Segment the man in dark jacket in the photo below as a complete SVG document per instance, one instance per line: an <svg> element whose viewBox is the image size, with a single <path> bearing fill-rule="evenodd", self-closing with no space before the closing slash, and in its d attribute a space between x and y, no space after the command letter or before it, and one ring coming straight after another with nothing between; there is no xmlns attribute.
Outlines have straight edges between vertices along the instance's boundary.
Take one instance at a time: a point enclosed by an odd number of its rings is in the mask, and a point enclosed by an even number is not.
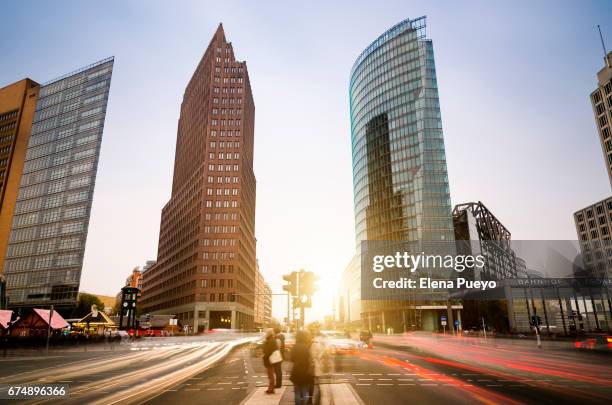
<svg viewBox="0 0 612 405"><path fill-rule="evenodd" d="M296 336L296 343L293 349L291 358L293 362L293 366L290 379L294 384L295 398L295 405L306 405L309 400L309 387L314 381L312 365L312 361L310 353L310 347L311 341L308 332L304 331L299 331Z"/></svg>
<svg viewBox="0 0 612 405"><path fill-rule="evenodd" d="M285 356L285 336L281 332L280 327L276 326L274 329L276 342L284 360ZM273 364L275 372L276 382L275 388L282 388L282 362L283 361Z"/></svg>

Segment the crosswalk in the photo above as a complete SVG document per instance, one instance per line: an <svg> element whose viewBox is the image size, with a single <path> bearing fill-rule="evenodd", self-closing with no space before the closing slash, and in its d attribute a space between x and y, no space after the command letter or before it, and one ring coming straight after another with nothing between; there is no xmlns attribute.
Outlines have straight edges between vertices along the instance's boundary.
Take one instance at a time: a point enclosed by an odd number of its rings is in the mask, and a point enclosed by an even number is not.
<svg viewBox="0 0 612 405"><path fill-rule="evenodd" d="M321 394L321 405L364 405L364 403L349 383L339 383L337 384L320 384ZM241 405L288 405L294 403L294 398L293 386L285 386L276 390L275 394L266 394L267 387L259 387L243 400Z"/></svg>
<svg viewBox="0 0 612 405"><path fill-rule="evenodd" d="M259 387L240 404L242 405L278 405L283 397L287 388L286 386L276 389L275 394L266 394L267 387Z"/></svg>

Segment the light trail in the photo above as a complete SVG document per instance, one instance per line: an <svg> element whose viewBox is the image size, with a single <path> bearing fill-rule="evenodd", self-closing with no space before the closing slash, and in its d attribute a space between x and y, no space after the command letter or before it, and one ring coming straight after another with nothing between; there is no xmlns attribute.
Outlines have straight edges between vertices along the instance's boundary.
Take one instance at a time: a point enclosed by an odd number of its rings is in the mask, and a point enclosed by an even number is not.
<svg viewBox="0 0 612 405"><path fill-rule="evenodd" d="M133 404L143 402L160 394L164 389L179 384L183 381L209 368L222 359L235 347L252 341L257 337L230 337L228 341L226 335L226 342L219 338L203 341L192 340L185 343L160 346L147 350L112 352L113 357L78 361L3 378L2 383L8 382L17 383L22 385L59 383L63 381L76 381L70 384L69 397L60 399L37 400L29 403L34 404L50 403L75 404Z"/></svg>
<svg viewBox="0 0 612 405"><path fill-rule="evenodd" d="M455 385L446 387L450 390L461 391L471 396L475 400L486 405L498 404L519 405L524 403L506 396L465 382L454 377L450 376L419 366L388 356L381 356L374 354L364 354L359 357L372 361L377 361L390 367L400 367L417 375L424 379L431 380L446 384L450 383Z"/></svg>

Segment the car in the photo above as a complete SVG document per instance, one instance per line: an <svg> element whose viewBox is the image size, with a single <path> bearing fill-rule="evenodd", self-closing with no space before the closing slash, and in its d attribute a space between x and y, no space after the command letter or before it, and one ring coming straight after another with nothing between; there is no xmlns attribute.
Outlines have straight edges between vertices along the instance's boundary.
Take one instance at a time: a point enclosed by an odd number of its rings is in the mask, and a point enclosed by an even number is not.
<svg viewBox="0 0 612 405"><path fill-rule="evenodd" d="M574 343L575 348L580 349L592 350L605 351L612 351L612 336L603 334L591 334L593 335L588 335L577 340Z"/></svg>
<svg viewBox="0 0 612 405"><path fill-rule="evenodd" d="M343 354L354 354L364 349L366 345L364 342L359 341L347 338L345 332L333 331L322 331L321 335L323 338L323 342L330 353L342 355Z"/></svg>

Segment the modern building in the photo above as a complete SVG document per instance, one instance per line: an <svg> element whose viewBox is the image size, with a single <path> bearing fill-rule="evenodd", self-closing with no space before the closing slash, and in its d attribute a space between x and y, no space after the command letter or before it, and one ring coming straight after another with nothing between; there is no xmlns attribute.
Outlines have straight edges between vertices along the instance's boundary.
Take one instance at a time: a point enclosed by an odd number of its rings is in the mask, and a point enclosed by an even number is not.
<svg viewBox="0 0 612 405"><path fill-rule="evenodd" d="M141 269L138 266L133 269L131 274L126 278L125 286L128 286L137 288L142 289L142 273Z"/></svg>
<svg viewBox="0 0 612 405"><path fill-rule="evenodd" d="M357 256L363 241L405 241L409 243L446 243L450 254L454 253L454 237L446 162L432 41L426 37L426 17L403 20L384 32L359 55L351 71L349 92L350 108L354 198ZM429 302L415 302L408 299L364 301L361 306L361 319L373 330L385 330L390 327L397 331L407 328L407 324L414 324L419 329L437 330L439 315L446 313L447 307L444 297L440 296ZM412 314L419 318L415 321L408 321Z"/></svg>
<svg viewBox="0 0 612 405"><path fill-rule="evenodd" d="M612 196L574 212L574 220L578 237L580 244L585 271L592 277L612 277L612 262L608 260L608 251L612 254L611 238L612 234ZM595 120L599 135L611 186L612 186L612 52L608 52L604 58L605 65L597 74L598 87L590 95Z"/></svg>
<svg viewBox="0 0 612 405"><path fill-rule="evenodd" d="M350 262L342 273L339 285L338 298L339 317L340 322L346 325L357 325L361 319L361 289L360 266L360 256L354 255Z"/></svg>
<svg viewBox="0 0 612 405"><path fill-rule="evenodd" d="M456 205L453 211L453 217L457 250L458 254L470 255L475 256L480 255L484 256L485 264L482 268L474 267L462 273L462 277L469 277L474 280L502 280L517 277L518 272L522 270L523 262L517 263L517 257L511 246L511 233L481 201Z"/></svg>
<svg viewBox="0 0 612 405"><path fill-rule="evenodd" d="M46 83L40 87L30 136L28 141L3 269L7 279L7 293L10 307L19 308L54 305L59 312L76 305L89 220L114 59L110 57Z"/></svg>
<svg viewBox="0 0 612 405"><path fill-rule="evenodd" d="M612 244L611 240L612 232L612 196L582 209L574 213L574 220L581 249L584 267L590 276L602 277L604 276L611 277L610 270L612 267L607 250L612 250Z"/></svg>
<svg viewBox="0 0 612 405"><path fill-rule="evenodd" d="M246 62L236 60L232 44L226 40L223 28L220 24L185 90L179 118L171 199L162 210L157 263L145 272L143 280L142 305L145 312L153 314L177 314L180 323L195 331L207 328L251 329L253 325L256 272L255 203L256 184L253 170L254 122L255 110Z"/></svg>
<svg viewBox="0 0 612 405"><path fill-rule="evenodd" d="M273 298L272 294L272 290L268 283L264 283L264 306L263 317L264 325L270 325L273 319L272 316L272 302Z"/></svg>
<svg viewBox="0 0 612 405"><path fill-rule="evenodd" d="M23 168L40 86L30 79L25 79L0 89L0 274L2 271L8 242Z"/></svg>
<svg viewBox="0 0 612 405"><path fill-rule="evenodd" d="M604 59L605 65L597 74L598 86L596 90L591 93L590 97L603 152L609 178L612 187L612 52L609 52Z"/></svg>
<svg viewBox="0 0 612 405"><path fill-rule="evenodd" d="M461 277L472 280L495 280L501 285L509 284L510 280L527 277L526 262L516 254L511 245L511 233L508 229L482 202L478 201L456 205L453 211L453 216L457 253L461 255L481 256L485 259L482 267L473 266L461 272ZM457 318L459 320L458 329L480 328L484 316L488 325L500 331L517 330L517 322L521 320L528 321L528 315L523 316L525 300L515 300L511 288L504 288L504 297L496 300L486 299L485 294L474 293L461 300L464 308L463 315L458 311Z"/></svg>
<svg viewBox="0 0 612 405"><path fill-rule="evenodd" d="M266 283L264 278L259 269L259 265L257 265L257 272L255 286L254 315L253 321L254 323L254 327L258 329L262 329L270 326L272 321L272 292L270 286Z"/></svg>
<svg viewBox="0 0 612 405"><path fill-rule="evenodd" d="M255 280L254 291L254 315L253 320L255 328L261 329L265 327L264 313L265 297L265 282L264 278L259 269L259 265L257 263L257 268Z"/></svg>
<svg viewBox="0 0 612 405"><path fill-rule="evenodd" d="M144 273L156 263L154 260L148 260L142 268L138 266L134 267L132 271L126 279L125 284L121 287L130 287L137 288L142 292L142 285L143 277ZM121 288L115 297L116 302L121 302L122 297L123 293ZM139 298L141 295L139 293Z"/></svg>

